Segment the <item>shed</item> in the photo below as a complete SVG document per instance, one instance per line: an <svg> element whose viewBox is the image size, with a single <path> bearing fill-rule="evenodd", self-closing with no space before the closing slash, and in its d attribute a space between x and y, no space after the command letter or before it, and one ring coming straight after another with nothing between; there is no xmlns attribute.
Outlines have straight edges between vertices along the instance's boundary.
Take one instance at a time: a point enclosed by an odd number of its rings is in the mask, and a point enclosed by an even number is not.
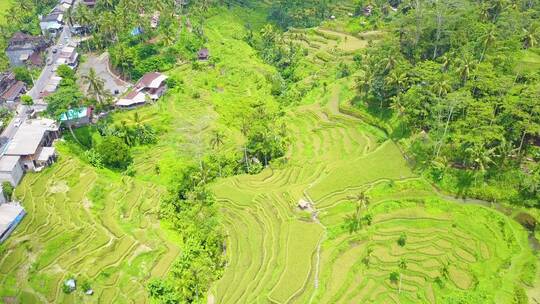
<svg viewBox="0 0 540 304"><path fill-rule="evenodd" d="M198 51L198 59L201 60L208 60L210 55L209 52L210 51L206 48L203 48Z"/></svg>
<svg viewBox="0 0 540 304"><path fill-rule="evenodd" d="M0 157L0 182L10 182L15 188L20 182L24 173L21 164L21 156L15 155L5 155Z"/></svg>
<svg viewBox="0 0 540 304"><path fill-rule="evenodd" d="M5 203L0 205L0 243L6 240L12 232L24 217L26 213L24 209L20 204L16 203Z"/></svg>

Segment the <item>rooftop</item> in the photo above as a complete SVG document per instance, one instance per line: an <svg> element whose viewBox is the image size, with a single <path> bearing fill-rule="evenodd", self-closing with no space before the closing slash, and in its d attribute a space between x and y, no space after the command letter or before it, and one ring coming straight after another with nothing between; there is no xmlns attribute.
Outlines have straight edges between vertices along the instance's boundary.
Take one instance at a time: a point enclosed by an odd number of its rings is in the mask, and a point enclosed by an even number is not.
<svg viewBox="0 0 540 304"><path fill-rule="evenodd" d="M24 82L18 81L15 84L10 87L7 91L2 94L1 99L11 101L15 100L22 92L25 86Z"/></svg>
<svg viewBox="0 0 540 304"><path fill-rule="evenodd" d="M147 88L159 88L162 84L168 77L165 75L158 72L150 72L152 73L147 73L137 82L136 86L138 89Z"/></svg>
<svg viewBox="0 0 540 304"><path fill-rule="evenodd" d="M13 169L19 161L20 160L20 156L11 156L5 155L0 157L0 172L11 172L14 170Z"/></svg>
<svg viewBox="0 0 540 304"><path fill-rule="evenodd" d="M140 104L142 104L146 102L146 98L144 93L139 92L135 91L130 91L126 96L120 99L116 103L117 106L123 106L125 107Z"/></svg>
<svg viewBox="0 0 540 304"><path fill-rule="evenodd" d="M86 117L90 115L90 108L86 107L81 107L79 108L71 109L61 115L60 116L60 121L65 121L78 119Z"/></svg>
<svg viewBox="0 0 540 304"><path fill-rule="evenodd" d="M45 162L49 160L54 154L55 156L55 151L56 151L54 147L43 147L41 150L37 159L39 161Z"/></svg>
<svg viewBox="0 0 540 304"><path fill-rule="evenodd" d="M28 155L32 155L36 153L44 136L47 131L57 131L58 128L54 120L42 118L44 119L41 119L28 120L20 126L12 140L8 144L5 155L18 155L23 156Z"/></svg>
<svg viewBox="0 0 540 304"><path fill-rule="evenodd" d="M11 224L17 221L21 219L24 215L24 211L23 207L18 204L10 203L6 203L4 204L0 204L0 236L13 225Z"/></svg>

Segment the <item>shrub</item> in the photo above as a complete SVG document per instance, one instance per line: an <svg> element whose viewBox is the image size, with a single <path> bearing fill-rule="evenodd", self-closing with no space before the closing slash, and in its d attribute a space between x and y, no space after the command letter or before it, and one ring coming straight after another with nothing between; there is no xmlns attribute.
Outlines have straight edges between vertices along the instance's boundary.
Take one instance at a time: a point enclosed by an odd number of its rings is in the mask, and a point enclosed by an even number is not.
<svg viewBox="0 0 540 304"><path fill-rule="evenodd" d="M107 136L100 142L96 148L96 150L101 156L104 165L111 168L118 169L126 169L132 160L130 153L129 147L120 138L113 136Z"/></svg>
<svg viewBox="0 0 540 304"><path fill-rule="evenodd" d="M407 237L406 236L404 233L402 233L399 238L397 242L399 246L404 247L406 244Z"/></svg>
<svg viewBox="0 0 540 304"><path fill-rule="evenodd" d="M84 152L84 156L90 165L91 165L97 168L103 168L103 162L102 157L95 149L91 149Z"/></svg>
<svg viewBox="0 0 540 304"><path fill-rule="evenodd" d="M2 182L2 188L4 195L6 199L6 200L11 201L14 189L14 188L10 182Z"/></svg>
<svg viewBox="0 0 540 304"><path fill-rule="evenodd" d="M518 304L527 304L529 303L527 294L523 287L517 285L515 286L514 287L514 299L513 303Z"/></svg>
<svg viewBox="0 0 540 304"><path fill-rule="evenodd" d="M395 271L394 271L390 273L389 278L391 282L396 283L399 279L399 274Z"/></svg>

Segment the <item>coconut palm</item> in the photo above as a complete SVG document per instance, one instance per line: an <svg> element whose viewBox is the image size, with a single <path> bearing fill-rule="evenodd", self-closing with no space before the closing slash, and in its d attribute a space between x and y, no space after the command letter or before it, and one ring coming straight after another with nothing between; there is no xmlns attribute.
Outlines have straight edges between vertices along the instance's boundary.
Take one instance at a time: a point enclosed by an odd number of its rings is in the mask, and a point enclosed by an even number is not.
<svg viewBox="0 0 540 304"><path fill-rule="evenodd" d="M363 76L357 78L356 81L355 87L359 95L364 98L368 95L369 91L370 91L373 78L371 73L369 70L365 72Z"/></svg>
<svg viewBox="0 0 540 304"><path fill-rule="evenodd" d="M539 24L535 23L528 28L524 28L523 31L524 35L522 39L524 48L528 49L537 46L539 37L540 35Z"/></svg>
<svg viewBox="0 0 540 304"><path fill-rule="evenodd" d="M367 207L370 203L370 197L364 192L366 191L363 191L353 196L349 196L349 199L353 200L358 204L356 205L361 205L363 209L366 209Z"/></svg>
<svg viewBox="0 0 540 304"><path fill-rule="evenodd" d="M449 91L451 90L451 86L449 82L445 77L441 77L440 79L435 82L432 86L432 92L438 96L440 98L446 96Z"/></svg>
<svg viewBox="0 0 540 304"><path fill-rule="evenodd" d="M496 41L497 37L496 38L497 29L495 25L491 25L486 31L484 35L482 37L483 49L480 57L479 62L482 62L484 58L486 52L488 48L492 46L492 44Z"/></svg>
<svg viewBox="0 0 540 304"><path fill-rule="evenodd" d="M398 293L402 292L401 291L402 281L402 272L407 269L407 264L405 259L403 258L401 258L398 263L398 267L399 267L401 271L399 273L399 289Z"/></svg>
<svg viewBox="0 0 540 304"><path fill-rule="evenodd" d="M88 93L95 97L96 101L100 104L105 104L105 101L112 95L104 87L104 81L97 74L94 68L90 68L88 73L82 76L83 83L88 85Z"/></svg>
<svg viewBox="0 0 540 304"><path fill-rule="evenodd" d="M392 71L386 78L386 82L390 85L396 88L396 90L398 94L402 92L403 90L407 85L407 77L406 73L399 73L395 71Z"/></svg>
<svg viewBox="0 0 540 304"><path fill-rule="evenodd" d="M213 130L212 133L210 143L213 149L219 149L224 143L224 135L221 131L217 130Z"/></svg>
<svg viewBox="0 0 540 304"><path fill-rule="evenodd" d="M391 70L397 65L398 61L394 54L390 54L385 58L381 62L385 68L385 71L389 71Z"/></svg>
<svg viewBox="0 0 540 304"><path fill-rule="evenodd" d="M360 229L361 225L361 219L362 221L361 214L361 208L360 204L356 204L355 209L355 210L352 214L346 215L345 220L345 225L347 228L350 234L357 232Z"/></svg>
<svg viewBox="0 0 540 304"><path fill-rule="evenodd" d="M469 56L464 56L463 58L458 61L458 72L463 85L467 82L473 69L475 68L476 64L476 62Z"/></svg>

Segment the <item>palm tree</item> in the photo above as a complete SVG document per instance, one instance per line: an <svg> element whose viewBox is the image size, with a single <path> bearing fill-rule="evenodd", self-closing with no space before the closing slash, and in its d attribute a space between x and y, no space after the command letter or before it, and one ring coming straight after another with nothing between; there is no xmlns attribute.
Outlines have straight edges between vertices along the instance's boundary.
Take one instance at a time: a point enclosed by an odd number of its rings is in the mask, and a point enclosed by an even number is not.
<svg viewBox="0 0 540 304"><path fill-rule="evenodd" d="M482 62L484 58L485 54L487 50L495 41L497 39L496 34L496 27L495 25L491 25L487 30L483 36L482 35L483 48L479 61L480 62Z"/></svg>
<svg viewBox="0 0 540 304"><path fill-rule="evenodd" d="M367 207L370 203L370 197L364 192L366 191L363 191L353 196L349 196L349 200L350 199L354 200L357 204L357 205L361 205L363 209L366 209Z"/></svg>
<svg viewBox="0 0 540 304"><path fill-rule="evenodd" d="M404 87L406 87L407 80L407 76L406 73L399 73L395 71L392 71L386 78L386 82L390 85L394 86L395 87L398 94L402 92Z"/></svg>
<svg viewBox="0 0 540 304"><path fill-rule="evenodd" d="M394 54L389 54L386 58L385 57L381 63L385 66L385 71L389 71L391 70L397 65L398 61Z"/></svg>
<svg viewBox="0 0 540 304"><path fill-rule="evenodd" d="M398 263L398 266L400 269L401 270L399 274L399 289L398 293L402 292L401 291L402 281L402 272L406 270L407 268L407 264L405 259L403 258L401 258Z"/></svg>
<svg viewBox="0 0 540 304"><path fill-rule="evenodd" d="M94 68L90 68L88 73L82 76L83 83L88 84L88 92L95 97L98 103L103 105L105 100L112 95L104 88L104 80L99 77L96 72Z"/></svg>
<svg viewBox="0 0 540 304"><path fill-rule="evenodd" d="M365 72L363 77L357 77L355 87L360 96L364 98L367 97L368 94L371 88L372 80L372 76L371 71L370 73L369 70Z"/></svg>
<svg viewBox="0 0 540 304"><path fill-rule="evenodd" d="M446 96L447 94L451 89L449 82L445 77L441 77L440 79L435 82L432 86L432 92L438 96L440 98Z"/></svg>
<svg viewBox="0 0 540 304"><path fill-rule="evenodd" d="M460 60L458 62L459 65L458 70L462 84L463 85L467 82L469 78L472 71L476 65L476 62L469 56L465 56Z"/></svg>
<svg viewBox="0 0 540 304"><path fill-rule="evenodd" d="M538 38L540 34L539 31L539 25L538 23L534 23L528 28L523 28L524 35L522 40L524 48L528 49L536 46L538 42Z"/></svg>
<svg viewBox="0 0 540 304"><path fill-rule="evenodd" d="M247 139L249 131L249 127L248 122L246 118L244 118L242 119L241 128L241 132L246 139L246 141L244 145L244 161L245 161L247 173L250 169L249 164L249 160L247 152L247 149L248 139Z"/></svg>
<svg viewBox="0 0 540 304"><path fill-rule="evenodd" d="M442 66L441 69L444 72L446 72L451 64L450 57L446 55L442 55L438 60L438 62L440 62Z"/></svg>
<svg viewBox="0 0 540 304"><path fill-rule="evenodd" d="M361 225L361 208L360 204L356 204L355 209L355 210L352 214L346 215L345 220L345 225L348 229L349 233L351 234L358 231L360 229Z"/></svg>
<svg viewBox="0 0 540 304"><path fill-rule="evenodd" d="M449 277L449 263L445 263L442 268L441 271L441 276L446 279L450 278Z"/></svg>
<svg viewBox="0 0 540 304"><path fill-rule="evenodd" d="M212 136L210 142L211 146L215 149L219 149L224 143L224 135L221 131L217 130L213 130L212 132Z"/></svg>

